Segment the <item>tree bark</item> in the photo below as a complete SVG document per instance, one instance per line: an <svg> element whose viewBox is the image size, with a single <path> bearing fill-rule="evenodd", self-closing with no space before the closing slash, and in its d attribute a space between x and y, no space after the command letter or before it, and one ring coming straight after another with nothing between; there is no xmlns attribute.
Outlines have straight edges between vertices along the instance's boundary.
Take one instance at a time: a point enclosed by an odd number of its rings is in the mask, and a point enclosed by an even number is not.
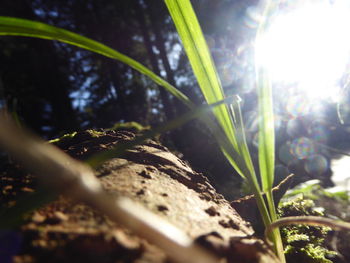
<svg viewBox="0 0 350 263"><path fill-rule="evenodd" d="M249 223L243 220L222 195L218 194L203 175L195 172L183 161L167 150L167 148L152 140L149 140L129 151L121 158L114 158L106 162L95 172L107 192L112 196L126 196L138 202L151 211L178 227L199 244L214 253L225 262L249 263L253 262L266 263L279 262L266 244L255 236ZM83 204L77 204L62 196L59 199L25 216L26 220L17 230L16 238L6 239L4 234L0 235L0 250L5 245L18 248L7 252L7 259L12 258L14 263L43 262L147 262L153 263L169 262L167 256L162 250ZM75 158L85 159L95 153L136 137L133 133L126 131L110 131L99 134L88 132L79 132L73 138L59 141L57 145ZM16 171L13 167L1 173L0 182L1 189L0 200L3 206L15 204L19 193L36 191L35 177ZM2 252L0 257L5 257Z"/></svg>

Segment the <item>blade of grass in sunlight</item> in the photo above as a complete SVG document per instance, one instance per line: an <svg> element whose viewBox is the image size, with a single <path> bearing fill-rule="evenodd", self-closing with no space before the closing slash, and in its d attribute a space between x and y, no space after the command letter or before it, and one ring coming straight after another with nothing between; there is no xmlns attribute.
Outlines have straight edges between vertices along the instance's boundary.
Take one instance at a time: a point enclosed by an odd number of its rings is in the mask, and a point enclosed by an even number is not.
<svg viewBox="0 0 350 263"><path fill-rule="evenodd" d="M278 218L273 198L272 190L274 181L275 149L274 120L272 89L272 84L269 77L269 73L265 67L260 62L259 52L256 56L255 66L256 74L256 82L258 91L259 133L259 160L260 176L262 183L262 190L266 193L267 205L269 210L270 218L272 222L276 221ZM265 0L262 19L259 25L256 37L256 42L260 41L261 38L268 26L269 20L276 8L278 7L279 1ZM279 229L275 229L272 233L271 237L274 242L274 249L281 262L285 262L283 246ZM271 224L265 224L267 228Z"/></svg>
<svg viewBox="0 0 350 263"><path fill-rule="evenodd" d="M168 90L169 92L182 101L189 107L194 107L193 103L183 93L161 78L140 63L127 56L122 54L115 50L103 44L88 38L69 31L42 23L24 19L9 17L4 17L0 16L0 36L3 35L22 36L40 38L44 39L55 40L73 45L99 54L119 61L125 63L139 72L151 78L154 82Z"/></svg>
<svg viewBox="0 0 350 263"><path fill-rule="evenodd" d="M260 68L258 74L258 79L257 84L258 88L259 108L259 161L260 171L262 183L262 187L263 191L268 191L272 189L274 180L274 163L275 159L274 138L274 121L272 99L272 95L271 84L269 80L268 73L264 70Z"/></svg>
<svg viewBox="0 0 350 263"><path fill-rule="evenodd" d="M235 124L234 126L240 152L241 155L249 171L246 177L251 188L256 198L258 207L265 225L269 225L271 222L271 218L264 200L261 193L262 192L258 181L248 146L246 139L245 132L245 128L242 114L240 105L241 99L237 96L237 98L231 103L230 107L232 118Z"/></svg>
<svg viewBox="0 0 350 263"><path fill-rule="evenodd" d="M272 189L274 180L275 149L274 120L272 90L272 86L267 69L260 63L260 55L258 52L255 59L256 81L258 94L259 132L259 163L263 192ZM256 42L259 42L268 26L269 19L278 5L277 1L265 0L262 18L256 36Z"/></svg>
<svg viewBox="0 0 350 263"><path fill-rule="evenodd" d="M165 0L165 2L171 15L186 52L199 85L207 103L213 103L222 100L224 96L223 90L212 58L208 48L206 42L195 13L189 0ZM239 152L237 141L234 131L235 129L232 122L226 105L223 105L214 110L214 114L223 130L226 137L230 145L234 148L235 152ZM247 169L241 165L238 165L238 162L242 163L239 156L234 157L228 153L228 146L222 144L223 138L214 132L214 135L219 144L222 151L231 164L242 177L248 176L242 171ZM205 123L213 130L212 122L208 122L205 118L202 118Z"/></svg>
<svg viewBox="0 0 350 263"><path fill-rule="evenodd" d="M221 84L198 21L191 4L190 0L164 0L172 17L185 49L193 70L203 94L208 103L222 99L224 96ZM213 111L225 133L231 146L239 156L240 165L237 164L236 157L231 156L223 149L226 156L237 170L241 172L248 181L256 197L258 206L265 224L271 223L271 219L264 200L262 197L260 187L254 169L246 142L245 143L244 128L241 113L239 112L240 128L236 129L233 119L235 114L231 117L226 106L223 106ZM220 147L223 143L219 141Z"/></svg>
<svg viewBox="0 0 350 263"><path fill-rule="evenodd" d="M224 98L222 87L211 56L204 37L190 1L186 0L165 0L165 2L171 15L184 46L186 52L199 85L205 98L208 103L213 103ZM235 137L234 131L226 105L223 105L214 110L214 113L225 133L237 151L237 143Z"/></svg>
<svg viewBox="0 0 350 263"><path fill-rule="evenodd" d="M235 134L237 138L238 147L241 155L245 161L249 170L252 175L253 173L256 180L256 178L253 164L246 139L245 133L245 129L242 116L240 104L241 100L238 95L236 97L230 105L231 115L234 123L233 126L235 129Z"/></svg>
<svg viewBox="0 0 350 263"><path fill-rule="evenodd" d="M267 204L269 211L271 222L275 222L278 218L272 192L274 180L274 164L275 160L274 137L274 126L272 94L272 85L269 79L268 73L263 69L259 67L257 75L258 98L259 104L259 165L263 191L266 193ZM283 247L279 229L274 229L272 233L272 239L274 242L274 247L277 254L282 262L285 262ZM270 224L266 224L267 228Z"/></svg>
<svg viewBox="0 0 350 263"><path fill-rule="evenodd" d="M123 143L119 144L114 148L96 154L87 160L87 163L91 166L95 168L105 161L109 159L119 157L123 154L128 150L135 146L140 144L146 140L160 134L174 129L179 127L183 125L189 121L195 119L208 114L209 112L232 99L232 96L225 99L209 105L203 105L196 108L158 127L153 128L149 131L147 131L141 136L137 137L133 140ZM220 130L215 130L215 134L220 134ZM223 135L220 135L220 138L227 138ZM238 156L238 153L232 153L230 154ZM227 140L222 143L228 145ZM228 148L227 150L229 153L230 151Z"/></svg>

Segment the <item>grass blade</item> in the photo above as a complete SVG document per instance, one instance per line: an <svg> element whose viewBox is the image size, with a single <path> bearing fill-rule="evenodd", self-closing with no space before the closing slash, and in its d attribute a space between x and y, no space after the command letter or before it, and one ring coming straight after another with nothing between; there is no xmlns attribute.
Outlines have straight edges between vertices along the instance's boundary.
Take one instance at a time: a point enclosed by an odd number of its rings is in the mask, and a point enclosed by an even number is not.
<svg viewBox="0 0 350 263"><path fill-rule="evenodd" d="M218 75L198 21L191 4L189 0L165 0L165 2L171 15L184 46L186 52L199 85L208 104L224 99L224 95ZM237 144L234 132L234 128L231 123L229 113L226 105L223 105L214 110L214 113L225 133L237 151Z"/></svg>
<svg viewBox="0 0 350 263"><path fill-rule="evenodd" d="M240 105L241 100L238 95L236 97L230 105L230 107L232 118L234 122L233 126L235 129L235 133L237 138L238 146L240 153L246 164L249 170L252 177L254 177L254 181L257 181L252 160L251 157L246 139L245 133L245 129Z"/></svg>
<svg viewBox="0 0 350 263"><path fill-rule="evenodd" d="M272 222L276 221L278 218L273 198L272 190L274 181L275 148L274 119L273 107L272 86L268 71L261 62L259 51L255 51L257 52L255 60L256 78L258 93L259 130L259 161L260 175L262 183L262 189L266 194L267 204ZM256 43L258 43L268 27L269 20L276 8L278 7L279 1L266 0L264 4L263 17L258 29L256 37ZM274 248L276 253L280 260L284 263L285 261L283 246L279 229L275 229L272 233L271 237L274 242ZM265 224L267 228L271 224Z"/></svg>
<svg viewBox="0 0 350 263"><path fill-rule="evenodd" d="M255 59L256 80L258 92L259 132L259 164L262 182L263 191L268 191L272 189L274 180L275 148L274 119L273 107L272 84L269 75L268 69L263 64L261 60L261 55L259 50L256 50ZM266 0L262 3L264 7L263 10L262 19L259 25L256 37L256 41L257 45L263 37L269 25L270 19L278 8L279 4L279 1Z"/></svg>
<svg viewBox="0 0 350 263"><path fill-rule="evenodd" d="M261 188L258 181L250 153L246 139L245 130L240 104L241 99L237 95L236 98L230 106L231 113L232 119L235 123L234 126L236 129L235 131L237 138L240 154L244 160L244 162L247 167L246 178L253 193L254 193L259 210L262 218L265 225L269 225L271 222L271 218L267 207L264 199L261 193L262 193Z"/></svg>
<svg viewBox="0 0 350 263"><path fill-rule="evenodd" d="M263 191L268 191L272 189L274 180L274 170L275 152L274 137L275 139L274 130L274 121L272 99L271 83L269 81L267 73L260 69L259 74L258 88L259 106L259 160L260 172L262 181L262 185Z"/></svg>
<svg viewBox="0 0 350 263"><path fill-rule="evenodd" d="M25 36L51 40L55 40L73 45L99 54L119 61L128 65L136 70L152 79L154 82L163 87L180 100L190 107L194 106L187 96L147 68L140 63L125 55L103 44L86 37L80 35L67 30L42 23L24 19L0 16L0 35Z"/></svg>
<svg viewBox="0 0 350 263"><path fill-rule="evenodd" d="M203 105L196 108L158 127L156 127L149 131L147 131L141 136L137 137L133 140L121 143L116 147L96 154L89 158L86 162L95 169L97 167L105 161L109 159L118 157L122 156L125 152L135 146L140 144L146 140L160 134L171 130L181 126L193 119L200 118L204 115L208 115L208 112L212 111L217 107L225 103L233 97L228 98L220 101L209 105ZM220 134L221 131L215 130L216 134ZM225 141L225 142L227 146L227 142Z"/></svg>

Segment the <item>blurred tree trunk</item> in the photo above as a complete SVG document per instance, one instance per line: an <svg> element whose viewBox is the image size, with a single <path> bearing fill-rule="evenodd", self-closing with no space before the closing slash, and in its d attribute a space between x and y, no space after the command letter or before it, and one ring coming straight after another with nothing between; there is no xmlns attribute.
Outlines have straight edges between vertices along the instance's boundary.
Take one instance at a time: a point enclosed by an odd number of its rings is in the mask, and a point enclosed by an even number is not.
<svg viewBox="0 0 350 263"><path fill-rule="evenodd" d="M19 38L14 41L15 44L10 56L4 56L0 73L4 76L3 80L6 94L11 100L16 99L18 102L18 113L30 127L38 132L43 133L42 126L52 126L53 129L52 134L64 131L68 131L77 129L78 123L69 94L69 87L68 76L61 73L61 68L68 65L64 59L59 57L54 42L34 39L21 39ZM1 4L0 15L17 17L29 19L38 20L31 5L26 0L12 0ZM22 86L16 86L17 79L22 79ZM45 111L49 118L44 116ZM9 100L7 104L12 104ZM33 109L37 108L37 111L33 111ZM27 97L23 96L25 93Z"/></svg>
<svg viewBox="0 0 350 263"><path fill-rule="evenodd" d="M140 2L137 0L135 2L135 18L138 22L140 29L144 42L151 64L153 70L156 75L161 76L161 72L159 67L158 56L154 53L153 48L153 44L150 37L151 32L156 35L156 43L158 42L157 37L160 33L153 30L149 27L149 21L153 26L153 20L149 16L147 21L145 12L146 10L142 7ZM175 118L174 111L174 107L172 101L169 96L169 92L164 89L163 87L159 87L159 92L162 103L164 107L165 114L168 120ZM167 71L167 78L170 83L174 84L173 74L169 75ZM161 52L161 58L164 64L163 55ZM157 48L159 48L157 44Z"/></svg>
<svg viewBox="0 0 350 263"><path fill-rule="evenodd" d="M175 80L174 76L173 71L171 68L170 64L165 45L166 41L162 35L164 32L159 25L159 20L155 19L157 15L155 9L154 4L149 4L146 9L149 15L150 25L152 29L152 31L155 37L155 45L159 51L160 57L166 73L166 76L169 82L173 85L175 85Z"/></svg>

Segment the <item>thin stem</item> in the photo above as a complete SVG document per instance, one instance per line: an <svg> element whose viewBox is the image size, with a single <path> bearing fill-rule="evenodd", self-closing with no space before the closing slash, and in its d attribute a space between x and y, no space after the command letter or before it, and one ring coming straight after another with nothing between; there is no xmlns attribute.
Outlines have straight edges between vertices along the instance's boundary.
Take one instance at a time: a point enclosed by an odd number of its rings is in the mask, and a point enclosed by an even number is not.
<svg viewBox="0 0 350 263"><path fill-rule="evenodd" d="M270 233L275 229L281 227L281 226L292 225L301 224L305 225L318 226L329 227L335 230L343 230L350 231L350 223L342 221L339 221L323 217L315 216L294 216L290 217L287 217L279 219L270 224L270 225L266 227L265 232L265 238L269 241L268 236L269 238Z"/></svg>

